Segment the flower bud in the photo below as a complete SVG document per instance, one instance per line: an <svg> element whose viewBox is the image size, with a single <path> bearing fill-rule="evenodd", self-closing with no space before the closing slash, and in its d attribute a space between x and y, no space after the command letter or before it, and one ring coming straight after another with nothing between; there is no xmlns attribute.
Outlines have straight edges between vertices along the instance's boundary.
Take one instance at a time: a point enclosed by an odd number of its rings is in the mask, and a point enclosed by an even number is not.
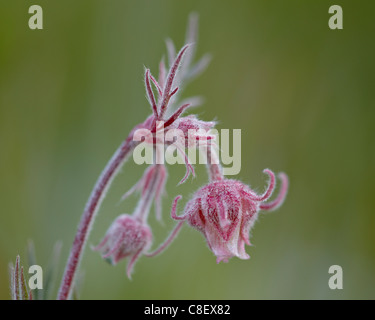
<svg viewBox="0 0 375 320"><path fill-rule="evenodd" d="M152 242L152 234L149 226L132 216L127 214L122 214L114 221L108 230L104 238L98 246L92 249L101 252L103 258L108 260L112 264L114 265L124 258L129 257L130 260L127 267L127 276L130 277L133 267L136 261L142 253L148 250Z"/></svg>

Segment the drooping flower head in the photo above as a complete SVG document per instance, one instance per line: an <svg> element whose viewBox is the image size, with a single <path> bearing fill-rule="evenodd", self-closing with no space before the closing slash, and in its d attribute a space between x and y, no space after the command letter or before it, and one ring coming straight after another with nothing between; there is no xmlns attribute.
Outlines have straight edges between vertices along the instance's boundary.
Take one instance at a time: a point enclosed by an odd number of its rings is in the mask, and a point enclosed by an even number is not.
<svg viewBox="0 0 375 320"><path fill-rule="evenodd" d="M264 194L258 195L246 185L239 181L235 180L225 179L215 180L198 190L190 201L186 204L184 216L178 217L172 209L172 217L176 220L185 220L193 227L203 233L207 241L209 247L217 257L217 262L223 261L227 263L230 258L235 256L241 259L249 259L249 255L245 251L245 244L250 245L249 236L252 227L257 218L259 210L271 210L275 209L281 205L285 198L288 186L288 180L286 175L282 173L279 176L282 182L281 190L277 198L273 201L269 203L263 203L271 196L275 186L275 174L270 170L267 169L263 171L269 175L270 181L267 189ZM180 197L175 198L175 206L177 202Z"/></svg>
<svg viewBox="0 0 375 320"><path fill-rule="evenodd" d="M133 267L139 256L150 248L152 241L152 232L148 225L133 216L127 214L123 214L118 217L115 220L109 228L105 236L99 245L92 250L101 252L103 258L108 260L111 264L116 265L121 260L128 257L130 260L127 267L127 276L130 278Z"/></svg>

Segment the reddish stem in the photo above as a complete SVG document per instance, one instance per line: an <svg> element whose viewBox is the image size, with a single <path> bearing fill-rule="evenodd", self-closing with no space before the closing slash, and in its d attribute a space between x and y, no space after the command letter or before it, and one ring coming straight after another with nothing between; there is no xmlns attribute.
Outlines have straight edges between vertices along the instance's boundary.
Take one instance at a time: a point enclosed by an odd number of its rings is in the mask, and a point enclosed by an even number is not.
<svg viewBox="0 0 375 320"><path fill-rule="evenodd" d="M80 222L67 263L58 294L58 300L66 300L70 298L73 288L74 282L77 272L91 228L93 224L95 216L99 208L108 188L124 162L135 146L133 139L133 130L128 138L122 143L108 163L104 170L97 181L87 203Z"/></svg>
<svg viewBox="0 0 375 320"><path fill-rule="evenodd" d="M221 180L223 179L223 175L222 168L219 161L218 156L212 145L208 145L206 149L207 153L207 165L209 176L210 181L214 181Z"/></svg>
<svg viewBox="0 0 375 320"><path fill-rule="evenodd" d="M156 163L153 168L145 178L145 184L143 188L142 195L140 199L137 207L133 215L134 216L138 217L141 222L146 223L152 202L154 200L157 189L159 185L161 170L162 165Z"/></svg>

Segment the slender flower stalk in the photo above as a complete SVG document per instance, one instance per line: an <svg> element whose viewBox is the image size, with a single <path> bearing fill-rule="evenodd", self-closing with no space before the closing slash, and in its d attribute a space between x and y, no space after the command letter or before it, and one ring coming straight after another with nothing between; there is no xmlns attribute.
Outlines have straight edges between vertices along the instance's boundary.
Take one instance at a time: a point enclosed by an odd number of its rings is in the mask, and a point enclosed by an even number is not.
<svg viewBox="0 0 375 320"><path fill-rule="evenodd" d="M159 248L154 251L150 253L149 253L144 254L148 257L153 257L160 254L162 252L170 245L178 234L184 223L184 221L180 221L172 231L168 237L162 244Z"/></svg>
<svg viewBox="0 0 375 320"><path fill-rule="evenodd" d="M111 183L135 146L132 133L129 136L121 145L110 160L99 178L88 200L78 228L68 260L59 290L58 297L59 300L65 300L70 299L73 289L74 282L87 240L90 231L94 221L97 212Z"/></svg>
<svg viewBox="0 0 375 320"><path fill-rule="evenodd" d="M207 169L210 181L220 180L224 179L223 172L223 170L221 166L219 161L218 156L214 148L214 145L210 144L206 146L208 147L203 148L207 155Z"/></svg>
<svg viewBox="0 0 375 320"><path fill-rule="evenodd" d="M156 164L151 166L146 170L143 183L142 195L135 210L133 214L138 219L143 222L147 222L148 217L152 203L156 199L161 195L157 191L161 191L160 186L164 185L165 175L165 170L164 165ZM161 218L160 214L161 214L160 209L156 207L156 212L157 218Z"/></svg>

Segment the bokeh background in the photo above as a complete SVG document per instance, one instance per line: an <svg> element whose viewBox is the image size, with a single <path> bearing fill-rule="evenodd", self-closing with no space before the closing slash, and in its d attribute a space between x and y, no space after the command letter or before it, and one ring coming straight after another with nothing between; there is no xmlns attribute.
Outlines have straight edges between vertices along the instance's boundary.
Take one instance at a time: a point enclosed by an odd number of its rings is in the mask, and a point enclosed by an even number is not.
<svg viewBox="0 0 375 320"><path fill-rule="evenodd" d="M287 200L279 210L261 215L252 233L253 247L247 247L251 260L232 259L228 264L217 265L201 234L185 226L177 240L162 256L138 260L132 282L125 277L125 260L114 268L105 263L96 252L87 249L81 267L84 279L80 297L84 299L375 299L374 127L374 77L375 73L374 14L375 5L369 1L217 1L213 0L169 1L92 1L0 0L0 299L9 299L7 264L19 254L26 265L26 242L33 239L39 264L46 265L55 242L59 239L64 243L58 273L60 279L81 213L94 183L109 158L134 125L142 121L151 111L145 98L143 80L144 64L156 72L160 58L166 53L164 40L170 36L179 48L183 44L188 13L195 11L200 15L198 56L209 51L214 58L207 71L184 91L185 96L201 94L206 102L196 111L203 120L219 119L219 128L242 129L242 169L237 178L261 191L267 182L261 170L268 167L276 171L284 171L290 176L290 189ZM115 181L100 211L88 244L97 244L114 218L121 213L131 213L138 197L119 202L120 196L137 181L144 169L129 161ZM164 226L151 217L156 245L162 241L174 224L169 217L170 202L178 194L184 194L184 204L191 194L208 180L203 166L195 166L199 177L175 188L185 169L182 165L170 167L167 188L168 194L164 199ZM28 29L28 8L32 3L42 6L44 13L44 30ZM334 4L342 5L344 13L344 30L328 29L328 8ZM344 290L330 290L328 269L333 264L341 265L344 273Z"/></svg>

